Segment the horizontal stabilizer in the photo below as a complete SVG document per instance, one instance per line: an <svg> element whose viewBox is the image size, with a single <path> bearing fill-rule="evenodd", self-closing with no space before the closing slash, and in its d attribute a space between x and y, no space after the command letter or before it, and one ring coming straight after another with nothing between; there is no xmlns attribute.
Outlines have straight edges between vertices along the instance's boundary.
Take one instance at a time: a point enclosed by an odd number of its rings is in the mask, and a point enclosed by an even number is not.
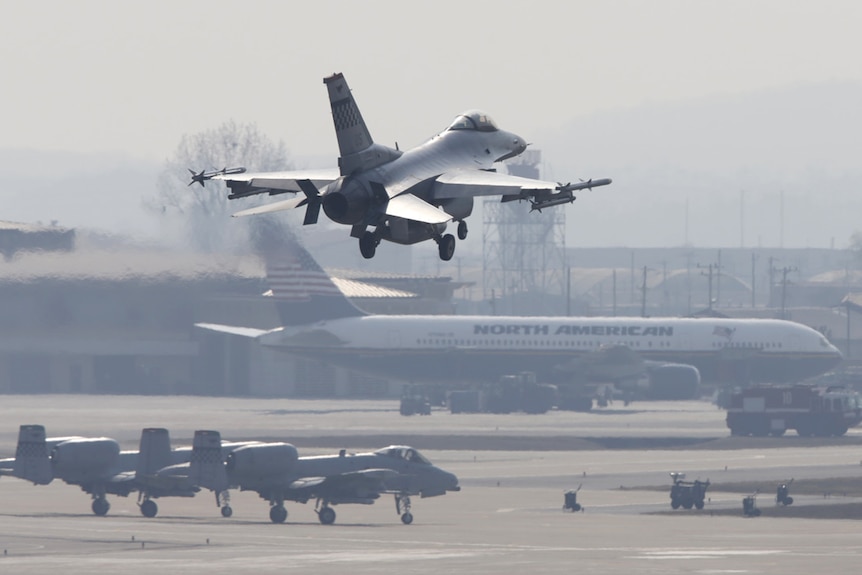
<svg viewBox="0 0 862 575"><path fill-rule="evenodd" d="M389 199L386 209L386 214L394 217L431 224L441 224L450 221L453 217L440 209L409 193L405 193Z"/></svg>
<svg viewBox="0 0 862 575"><path fill-rule="evenodd" d="M293 198L239 211L231 215L234 217L242 217L288 210L297 208L307 203L307 198L304 196L298 196Z"/></svg>
<svg viewBox="0 0 862 575"><path fill-rule="evenodd" d="M268 332L268 330L235 326L230 326L218 324L202 323L196 323L195 326L207 330L250 338L257 338Z"/></svg>

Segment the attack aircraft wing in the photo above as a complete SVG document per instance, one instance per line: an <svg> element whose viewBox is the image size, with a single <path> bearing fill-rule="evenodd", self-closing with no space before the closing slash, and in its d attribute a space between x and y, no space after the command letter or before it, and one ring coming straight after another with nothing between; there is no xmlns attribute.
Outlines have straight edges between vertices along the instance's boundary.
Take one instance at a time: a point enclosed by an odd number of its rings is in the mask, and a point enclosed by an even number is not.
<svg viewBox="0 0 862 575"><path fill-rule="evenodd" d="M438 176L432 188L431 196L435 200L468 197L500 195L502 202L525 200L530 202L533 210L539 211L544 208L573 202L576 198L573 194L574 191L608 185L613 181L607 178L563 184L556 182L538 180L483 170L458 170Z"/></svg>
<svg viewBox="0 0 862 575"><path fill-rule="evenodd" d="M289 490L295 492L291 495L301 495L303 499L308 498L319 498L333 501L348 498L376 499L380 494L387 491L387 481L393 481L401 475L395 470L379 468L354 471L322 477L312 477L300 478L292 482L289 486Z"/></svg>

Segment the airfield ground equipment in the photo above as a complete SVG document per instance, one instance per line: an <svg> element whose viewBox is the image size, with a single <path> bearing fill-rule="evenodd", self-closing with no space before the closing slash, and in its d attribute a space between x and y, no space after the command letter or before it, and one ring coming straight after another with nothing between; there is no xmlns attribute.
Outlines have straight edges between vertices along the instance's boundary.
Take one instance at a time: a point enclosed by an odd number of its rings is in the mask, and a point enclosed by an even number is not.
<svg viewBox="0 0 862 575"><path fill-rule="evenodd" d="M451 413L473 413L477 412L500 413L522 412L536 414L545 413L554 407L557 397L557 388L553 385L538 383L534 372L522 372L517 374L505 375L495 382L483 385L477 389L461 390L454 390L449 393L448 402Z"/></svg>
<svg viewBox="0 0 862 575"><path fill-rule="evenodd" d="M784 483L779 484L776 491L776 505L780 505L787 506L792 504L794 500L789 494L789 488L793 481L791 478L790 482Z"/></svg>
<svg viewBox="0 0 862 575"><path fill-rule="evenodd" d="M757 492L754 493L743 498L743 515L746 517L757 517L761 515L761 510L757 506L756 502L756 498Z"/></svg>
<svg viewBox="0 0 862 575"><path fill-rule="evenodd" d="M675 510L682 506L685 509L703 509L705 501L705 494L710 484L709 480L705 481L696 480L694 481L685 481L685 473L672 472L670 475L673 481L670 493L671 507Z"/></svg>
<svg viewBox="0 0 862 575"><path fill-rule="evenodd" d="M573 512L583 511L582 505L578 503L577 499L577 495L583 485L579 485L577 489L564 492L564 499L563 510Z"/></svg>
<svg viewBox="0 0 862 575"><path fill-rule="evenodd" d="M423 386L417 385L408 385L403 388L400 404L400 414L404 416L408 416L416 414L423 415L431 415L431 404Z"/></svg>
<svg viewBox="0 0 862 575"><path fill-rule="evenodd" d="M801 436L842 436L851 428L862 422L862 397L859 393L840 386L825 387L799 384L786 385L759 385L746 388L732 394L727 412L726 423L732 435L747 436L781 436L789 429L793 429Z"/></svg>

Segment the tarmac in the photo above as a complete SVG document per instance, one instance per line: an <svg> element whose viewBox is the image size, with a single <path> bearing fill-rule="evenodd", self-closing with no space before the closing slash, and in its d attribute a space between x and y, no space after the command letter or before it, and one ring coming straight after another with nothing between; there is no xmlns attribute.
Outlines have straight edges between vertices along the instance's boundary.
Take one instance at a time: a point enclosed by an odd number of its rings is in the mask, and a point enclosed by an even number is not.
<svg viewBox="0 0 862 575"><path fill-rule="evenodd" d="M379 573L383 570L416 573L721 573L812 573L855 569L862 558L860 497L835 493L794 493L793 507L775 508L775 484L789 479L819 481L862 476L860 430L851 430L847 437L804 442L791 436L766 440L729 438L722 412L705 402L637 403L600 412L529 415L450 414L437 410L430 416L400 417L394 401L278 400L180 397L76 396L4 396L0 412L0 456L12 457L19 424L44 423L50 436L78 434L114 437L133 450L142 427L168 427L176 445L188 444L195 429L219 429L227 439L276 439L296 442L302 455L333 453L339 442L351 450L372 449L407 438L423 441L422 452L436 464L459 475L463 491L429 499L413 498L414 524L402 525L390 495L371 505L339 505L335 525L320 525L312 505L288 504L288 522L279 526L268 521L268 504L251 493L232 492L233 518L222 518L210 492L191 499L161 498L156 518L141 517L134 498L109 497L112 507L106 518L91 515L89 497L75 487L56 482L43 488L12 478L0 479L0 574L94 573L150 574L165 570L184 573ZM671 470L712 482L704 511L671 510L668 496ZM758 484L762 518L743 518L740 494L720 487L741 482ZM562 509L564 491L580 487L578 498L585 511L573 514ZM533 449L521 449L525 437Z"/></svg>

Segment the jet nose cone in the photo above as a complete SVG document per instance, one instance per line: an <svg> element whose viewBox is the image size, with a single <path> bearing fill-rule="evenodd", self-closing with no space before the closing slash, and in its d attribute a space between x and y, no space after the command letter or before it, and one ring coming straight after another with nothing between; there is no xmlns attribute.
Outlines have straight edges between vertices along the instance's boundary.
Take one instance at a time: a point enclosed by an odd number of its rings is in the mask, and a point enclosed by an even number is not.
<svg viewBox="0 0 862 575"><path fill-rule="evenodd" d="M460 491L460 488L457 476L451 473L446 472L445 476L446 478L446 491Z"/></svg>

